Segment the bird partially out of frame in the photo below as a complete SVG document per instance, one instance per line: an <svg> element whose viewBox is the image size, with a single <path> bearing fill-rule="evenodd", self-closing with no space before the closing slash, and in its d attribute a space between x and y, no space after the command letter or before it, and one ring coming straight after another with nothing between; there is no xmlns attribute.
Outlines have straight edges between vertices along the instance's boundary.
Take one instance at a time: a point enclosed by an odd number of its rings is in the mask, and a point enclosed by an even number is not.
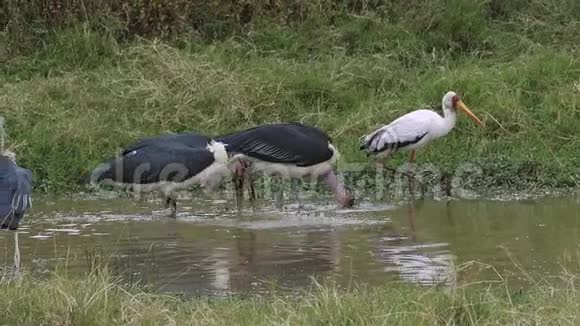
<svg viewBox="0 0 580 326"><path fill-rule="evenodd" d="M31 207L32 203L31 193L32 189L32 174L30 170L18 166L16 160L16 154L10 151L4 150L4 119L0 116L0 212L0 229L17 230L21 221L27 210Z"/></svg>
<svg viewBox="0 0 580 326"><path fill-rule="evenodd" d="M16 162L14 153L6 151L0 155L0 229L17 230L22 219L27 211L32 205L31 188L32 190L32 174L30 170L18 166Z"/></svg>

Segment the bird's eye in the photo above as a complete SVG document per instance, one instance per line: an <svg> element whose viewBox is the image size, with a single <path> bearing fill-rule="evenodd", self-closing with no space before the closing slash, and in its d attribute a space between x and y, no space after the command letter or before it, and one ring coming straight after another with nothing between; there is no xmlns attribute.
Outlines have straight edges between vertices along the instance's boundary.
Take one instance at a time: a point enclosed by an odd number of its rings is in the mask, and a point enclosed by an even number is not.
<svg viewBox="0 0 580 326"><path fill-rule="evenodd" d="M455 107L455 106L459 100L459 97L457 96L453 96L452 101L453 106Z"/></svg>

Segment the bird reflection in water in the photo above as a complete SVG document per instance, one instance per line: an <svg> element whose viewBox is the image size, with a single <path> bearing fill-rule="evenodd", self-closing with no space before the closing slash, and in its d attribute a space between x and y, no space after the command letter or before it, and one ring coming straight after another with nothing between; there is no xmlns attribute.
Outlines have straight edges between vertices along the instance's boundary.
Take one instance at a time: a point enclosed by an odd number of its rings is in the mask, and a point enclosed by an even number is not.
<svg viewBox="0 0 580 326"><path fill-rule="evenodd" d="M235 257L230 269L230 290L236 292L256 291L270 283L289 288L306 287L311 284L311 276L316 277L331 274L337 269L340 262L341 250L339 235L337 231L315 231L300 233L290 233L285 237L273 240L270 233L251 230L239 229L236 235L236 248Z"/></svg>
<svg viewBox="0 0 580 326"><path fill-rule="evenodd" d="M408 235L401 231L398 231L394 234L383 235L376 240L375 247L375 259L380 263L384 265L384 271L398 274L400 278L406 281L422 285L429 286L442 284L449 286L455 284L455 269L452 255L449 250L447 243L438 243L425 240L421 241L418 230L419 228L416 217L417 210L416 201L410 201L406 210L406 220L410 231Z"/></svg>

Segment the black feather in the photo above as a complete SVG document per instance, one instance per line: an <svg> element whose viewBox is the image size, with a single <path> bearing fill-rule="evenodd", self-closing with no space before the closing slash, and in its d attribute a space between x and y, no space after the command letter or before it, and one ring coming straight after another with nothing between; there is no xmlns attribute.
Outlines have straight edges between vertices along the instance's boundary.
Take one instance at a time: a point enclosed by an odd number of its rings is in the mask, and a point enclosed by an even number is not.
<svg viewBox="0 0 580 326"><path fill-rule="evenodd" d="M287 123L283 124L272 124L259 126L239 132L225 135L215 139L222 142L226 145L226 149L230 155L241 154L264 161L274 163L279 163L294 164L301 167L311 166L329 160L333 155L333 151L328 147L332 139L322 131L316 128L297 123Z"/></svg>
<svg viewBox="0 0 580 326"><path fill-rule="evenodd" d="M146 144L148 143L143 143L138 146L132 146L130 151L125 150L122 155L104 164L93 172L93 180L97 182L107 180L128 184L146 184L155 183L163 181L182 182L197 175L214 162L214 155L204 147L199 147L195 148L179 143L164 141Z"/></svg>
<svg viewBox="0 0 580 326"><path fill-rule="evenodd" d="M126 147L122 152L123 155L127 153L135 150L145 145L155 145L162 146L166 144L177 143L190 147L195 148L203 148L207 146L211 139L205 136L194 133L186 132L184 133L171 133L162 135L143 138Z"/></svg>
<svg viewBox="0 0 580 326"><path fill-rule="evenodd" d="M412 145L417 143L422 139L429 133L425 132L424 134L418 136L414 139L406 141L390 143L385 143L383 147L374 151L377 153L384 151L388 149L394 152L406 146Z"/></svg>

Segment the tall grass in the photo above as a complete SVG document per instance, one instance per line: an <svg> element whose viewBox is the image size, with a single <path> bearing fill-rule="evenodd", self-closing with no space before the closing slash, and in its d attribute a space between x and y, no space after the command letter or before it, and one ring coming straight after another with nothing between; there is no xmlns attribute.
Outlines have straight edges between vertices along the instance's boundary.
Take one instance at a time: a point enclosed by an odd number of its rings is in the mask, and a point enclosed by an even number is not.
<svg viewBox="0 0 580 326"><path fill-rule="evenodd" d="M376 18L387 22L390 26L417 36L427 43L428 48L432 47L455 50L480 50L491 46L489 32L500 24L509 23L508 29L533 35L537 33L547 37L555 31L563 32L562 28L574 30L574 21L580 13L580 6L574 0L516 0L508 2L497 0L482 1L444 0L427 1L419 0L406 1L360 0L276 1L265 0L249 1L242 0L226 1L142 0L103 1L87 0L46 0L33 2L18 0L6 0L4 8L0 13L0 23L4 25L9 38L17 48L32 44L51 30L86 23L99 32L115 32L118 37L150 36L173 37L192 33L206 40L222 39L236 33L252 31L256 25L267 23L273 25L296 27L305 24L315 27L322 27L328 24L339 25L341 20L356 17L360 19Z"/></svg>
<svg viewBox="0 0 580 326"><path fill-rule="evenodd" d="M0 324L7 325L225 325L309 325L317 324L334 325L575 325L579 322L580 300L575 277L565 273L557 283L541 282L525 290L510 291L503 283L488 286L474 285L450 290L421 288L413 285L391 284L378 287L354 286L348 289L319 285L297 296L288 296L276 293L260 297L194 298L181 298L173 295L153 293L142 287L125 285L105 268L99 268L81 277L74 277L61 273L55 273L46 278L38 279L28 275L18 281L0 283Z"/></svg>
<svg viewBox="0 0 580 326"><path fill-rule="evenodd" d="M7 0L0 19L4 27L0 74L0 113L7 118L11 145L17 149L21 163L34 170L37 189L57 191L72 190L98 162L137 137L171 131L195 130L213 135L267 122L300 121L324 128L336 141L346 162L367 162L358 150L358 138L375 127L417 107L436 106L449 88L462 94L466 103L488 123L484 131L460 118L458 129L420 154L419 163L433 163L451 174L460 163L472 162L484 170L477 182L482 187L574 186L578 180L580 143L579 139L580 67L577 37L580 33L580 4L573 0L487 1L281 1L126 1L52 0L34 2ZM397 157L392 164L402 163L403 157Z"/></svg>

